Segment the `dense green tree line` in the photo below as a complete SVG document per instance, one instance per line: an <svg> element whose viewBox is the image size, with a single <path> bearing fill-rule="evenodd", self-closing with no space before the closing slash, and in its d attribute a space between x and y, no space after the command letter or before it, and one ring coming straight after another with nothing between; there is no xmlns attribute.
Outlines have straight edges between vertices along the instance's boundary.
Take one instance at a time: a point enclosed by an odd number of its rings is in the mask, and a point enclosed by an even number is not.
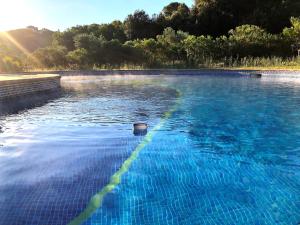
<svg viewBox="0 0 300 225"><path fill-rule="evenodd" d="M206 32L211 35L221 35L226 33L230 29L246 24L250 24L259 26L271 33L280 33L284 27L290 26L289 19L292 17L299 17L300 11L300 1L296 0L221 0L196 0L195 14L200 26L205 23L205 26L201 32Z"/></svg>
<svg viewBox="0 0 300 225"><path fill-rule="evenodd" d="M228 34L217 37L207 35L195 36L177 29L177 31L170 27L165 28L162 34L158 35L154 38L148 38L125 41L114 37L118 35L122 39L123 35L117 27L108 33L106 37L96 30L86 27L71 28L77 31L70 35L70 30L62 33L56 33L54 37L53 45L49 47L39 49L32 54L33 58L38 59L40 64L34 67L83 69L94 68L118 68L130 65L134 66L151 67L178 66L185 67L198 67L205 66L209 60L222 63L226 66L231 66L233 60L251 57L290 57L296 54L297 46L300 46L300 18L291 18L291 28L286 28L279 34L272 34L261 28L255 25L243 25L229 31ZM38 63L30 61L30 64Z"/></svg>
<svg viewBox="0 0 300 225"><path fill-rule="evenodd" d="M190 8L183 3L174 2L166 6L159 14L150 16L141 10L137 10L123 21L117 21L107 24L95 24L73 27L61 32L55 32L52 36L52 43L36 50L28 57L16 57L12 54L2 54L0 62L0 68L14 68L18 71L21 67L29 69L36 68L62 68L81 69L104 68L116 68L129 66L138 67L161 67L166 66L175 67L198 67L205 66L209 62L231 66L235 61L259 57L266 58L279 57L283 59L295 56L300 45L300 2L296 0L266 0L262 1L252 0L195 0L195 4Z"/></svg>

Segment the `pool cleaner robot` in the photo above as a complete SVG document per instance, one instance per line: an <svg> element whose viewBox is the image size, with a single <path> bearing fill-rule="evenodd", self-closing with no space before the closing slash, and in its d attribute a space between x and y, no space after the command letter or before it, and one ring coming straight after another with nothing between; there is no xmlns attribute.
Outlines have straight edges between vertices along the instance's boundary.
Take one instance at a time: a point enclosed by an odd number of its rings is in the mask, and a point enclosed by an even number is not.
<svg viewBox="0 0 300 225"><path fill-rule="evenodd" d="M133 127L134 129L133 133L134 133L135 136L145 136L147 133L148 126L147 123L139 122L138 123L134 123Z"/></svg>

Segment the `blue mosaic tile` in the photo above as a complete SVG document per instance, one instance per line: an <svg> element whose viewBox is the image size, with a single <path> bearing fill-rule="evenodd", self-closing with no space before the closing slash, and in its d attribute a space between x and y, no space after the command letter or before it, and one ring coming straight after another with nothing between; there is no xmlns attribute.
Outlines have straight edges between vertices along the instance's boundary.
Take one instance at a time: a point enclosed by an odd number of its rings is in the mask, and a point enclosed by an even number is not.
<svg viewBox="0 0 300 225"><path fill-rule="evenodd" d="M300 220L300 84L294 81L278 81L272 78L248 79L242 76L203 76L131 77L131 81L118 77L120 83L113 83L113 79L101 77L95 80L68 80L65 96L48 103L44 106L15 114L0 117L0 225L10 224L51 225L67 224L83 212L88 205L91 197L100 192L110 181L111 177L123 164L143 141L143 137L135 137L132 133L132 123L138 120L149 121L150 131L175 103L176 89L180 90L182 94L180 104L160 128L154 132L150 142L142 148L138 156L122 176L119 184L115 185L112 191L105 194L103 203L82 223L86 225L103 224L184 224L209 224L297 225ZM170 88L158 88L156 84L168 86Z"/></svg>

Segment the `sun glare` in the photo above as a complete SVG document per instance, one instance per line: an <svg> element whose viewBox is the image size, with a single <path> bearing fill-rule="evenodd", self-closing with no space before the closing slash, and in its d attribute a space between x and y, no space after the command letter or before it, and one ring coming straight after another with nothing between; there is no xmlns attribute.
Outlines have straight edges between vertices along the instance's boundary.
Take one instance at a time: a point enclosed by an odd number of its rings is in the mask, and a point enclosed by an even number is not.
<svg viewBox="0 0 300 225"><path fill-rule="evenodd" d="M39 21L37 17L37 14L35 13L33 8L29 1L21 0L0 0L0 31L4 31L19 28L25 27L37 21Z"/></svg>

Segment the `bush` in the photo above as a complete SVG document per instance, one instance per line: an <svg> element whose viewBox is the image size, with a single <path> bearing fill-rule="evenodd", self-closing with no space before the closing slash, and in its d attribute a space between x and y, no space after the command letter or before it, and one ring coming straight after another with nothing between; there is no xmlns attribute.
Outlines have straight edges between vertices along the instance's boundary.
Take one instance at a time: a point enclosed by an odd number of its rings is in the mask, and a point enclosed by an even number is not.
<svg viewBox="0 0 300 225"><path fill-rule="evenodd" d="M261 28L257 26L251 25L243 25L229 31L229 39L228 37L230 51L232 56L238 56L242 57L251 56L263 56L268 54L268 47L273 40L273 36Z"/></svg>
<svg viewBox="0 0 300 225"><path fill-rule="evenodd" d="M22 70L23 69L22 64L20 60L16 58L8 56L1 56L0 54L0 72L18 72Z"/></svg>
<svg viewBox="0 0 300 225"><path fill-rule="evenodd" d="M52 47L41 48L35 51L31 56L29 60L35 67L40 68L56 68L65 67L67 64L67 60L66 56L67 54L67 50L65 47L61 46L50 46Z"/></svg>

